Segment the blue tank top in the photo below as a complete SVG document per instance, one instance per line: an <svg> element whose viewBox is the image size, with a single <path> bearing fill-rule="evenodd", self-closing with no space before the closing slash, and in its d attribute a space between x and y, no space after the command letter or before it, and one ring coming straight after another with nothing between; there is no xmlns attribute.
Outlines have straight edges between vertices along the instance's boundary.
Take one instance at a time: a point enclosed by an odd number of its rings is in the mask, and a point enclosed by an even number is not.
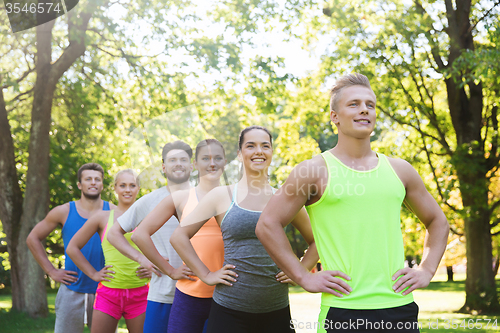
<svg viewBox="0 0 500 333"><path fill-rule="evenodd" d="M78 281L67 286L70 290L81 293L95 293L97 288L98 282L94 281L83 273L73 262L70 257L66 253L66 249L71 239L87 220L79 215L74 200L68 204L70 204L70 210L66 221L62 229L62 234L65 256L65 269L68 270L77 272ZM104 266L104 257L101 245L101 241L98 234L96 232L81 250L82 254L97 271L100 271ZM103 201L103 210L109 210L109 204L107 201Z"/></svg>

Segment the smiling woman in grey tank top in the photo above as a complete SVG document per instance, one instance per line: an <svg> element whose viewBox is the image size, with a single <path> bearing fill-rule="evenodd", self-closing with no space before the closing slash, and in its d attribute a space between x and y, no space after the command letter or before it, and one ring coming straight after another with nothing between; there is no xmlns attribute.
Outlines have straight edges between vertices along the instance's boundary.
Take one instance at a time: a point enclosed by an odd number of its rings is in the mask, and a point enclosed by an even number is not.
<svg viewBox="0 0 500 333"><path fill-rule="evenodd" d="M171 238L172 245L184 261L202 281L210 285L216 285L207 328L207 333L245 332L250 333L276 333L295 332L292 328L288 298L288 283L292 282L281 273L256 236L255 229L261 213L274 192L267 181L267 173L272 157L272 137L268 130L259 126L252 126L243 130L240 135L238 157L243 164L243 175L239 183L229 186L215 188L202 199L195 210L183 219ZM215 272L209 271L196 254L189 240L211 216L215 216L222 230L225 260L223 268ZM310 245L314 242L310 223L306 212L302 210L292 222ZM302 260L308 269L314 267L318 259L318 255L314 245Z"/></svg>
<svg viewBox="0 0 500 333"><path fill-rule="evenodd" d="M242 208L236 202L238 184L235 184L233 192L233 200L230 207L222 221L221 228L224 242L225 264L235 265L234 271L238 274L237 282L230 286L222 284L217 284L213 298L218 304L235 310L256 313L268 312L285 308L288 304L288 284L279 283L275 277L280 270L269 256L255 234L255 230L261 211L254 211Z"/></svg>

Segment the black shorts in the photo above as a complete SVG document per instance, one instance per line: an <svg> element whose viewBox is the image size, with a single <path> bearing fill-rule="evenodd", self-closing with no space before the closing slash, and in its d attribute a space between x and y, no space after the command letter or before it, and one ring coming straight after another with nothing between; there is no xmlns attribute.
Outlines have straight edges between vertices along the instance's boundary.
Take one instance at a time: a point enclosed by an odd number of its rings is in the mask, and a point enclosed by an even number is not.
<svg viewBox="0 0 500 333"><path fill-rule="evenodd" d="M417 303L413 302L406 305L398 307L372 310L362 310L344 309L331 307L328 312L326 318L322 324L327 332L345 332L368 333L378 333L382 332L399 333L419 333L418 313L419 309Z"/></svg>
<svg viewBox="0 0 500 333"><path fill-rule="evenodd" d="M232 333L236 332L241 333L294 333L295 331L291 322L290 310L289 306L282 309L265 313L251 313L230 309L220 305L212 301L207 327L207 333Z"/></svg>

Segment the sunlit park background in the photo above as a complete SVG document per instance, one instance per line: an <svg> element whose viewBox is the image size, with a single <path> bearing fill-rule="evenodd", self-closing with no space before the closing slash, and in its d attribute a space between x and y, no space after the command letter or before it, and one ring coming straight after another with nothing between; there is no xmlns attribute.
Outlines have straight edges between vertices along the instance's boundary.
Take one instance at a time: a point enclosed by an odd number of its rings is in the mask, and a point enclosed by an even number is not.
<svg viewBox="0 0 500 333"><path fill-rule="evenodd" d="M0 332L48 332L53 331L55 286L43 273L27 249L25 238L33 226L53 207L80 197L75 173L80 165L94 160L107 170L103 199L114 201L111 185L112 174L127 166L141 171L145 185L141 196L165 182L159 173L160 149L166 140L177 138L194 145L200 138L215 137L225 144L230 161L236 156L238 131L251 124L265 125L274 133L275 147L270 182L279 187L296 164L336 145L336 134L329 121L328 90L338 76L355 71L367 75L377 96L378 123L373 136L373 150L407 160L415 167L449 219L452 232L438 275L428 288L414 293L421 310L422 332L469 331L471 319L477 331L492 332L500 311L496 281L500 255L499 109L500 97L500 2L496 0L325 0L230 0L226 1L152 0L82 0L69 14L33 29L12 33L3 2L0 8L0 224ZM402 228L408 265L420 264L425 229L407 209L401 209ZM293 316L298 320L316 320L319 298L292 287L291 302ZM64 260L60 230L56 230L45 243L53 264L62 268ZM291 227L286 231L298 256L302 255L304 243ZM234 160L227 172L227 183L236 182L238 165ZM459 320L457 328L446 328L446 320ZM439 331L428 322L439 318ZM492 321L486 330L486 318Z"/></svg>

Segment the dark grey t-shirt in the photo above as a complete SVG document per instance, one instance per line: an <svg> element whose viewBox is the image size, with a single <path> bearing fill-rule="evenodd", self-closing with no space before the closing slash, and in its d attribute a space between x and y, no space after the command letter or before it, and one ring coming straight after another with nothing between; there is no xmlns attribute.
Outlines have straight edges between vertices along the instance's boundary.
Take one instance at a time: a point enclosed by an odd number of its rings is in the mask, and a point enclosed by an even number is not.
<svg viewBox="0 0 500 333"><path fill-rule="evenodd" d="M288 306L288 284L284 284L277 281L275 276L280 270L272 260L255 234L255 229L261 212L248 210L238 206L234 199L234 194L232 203L221 224L224 246L224 265L229 264L236 266L234 270L238 275L237 280L232 286L217 284L212 298L220 305L236 310L253 313L264 313L282 309Z"/></svg>

